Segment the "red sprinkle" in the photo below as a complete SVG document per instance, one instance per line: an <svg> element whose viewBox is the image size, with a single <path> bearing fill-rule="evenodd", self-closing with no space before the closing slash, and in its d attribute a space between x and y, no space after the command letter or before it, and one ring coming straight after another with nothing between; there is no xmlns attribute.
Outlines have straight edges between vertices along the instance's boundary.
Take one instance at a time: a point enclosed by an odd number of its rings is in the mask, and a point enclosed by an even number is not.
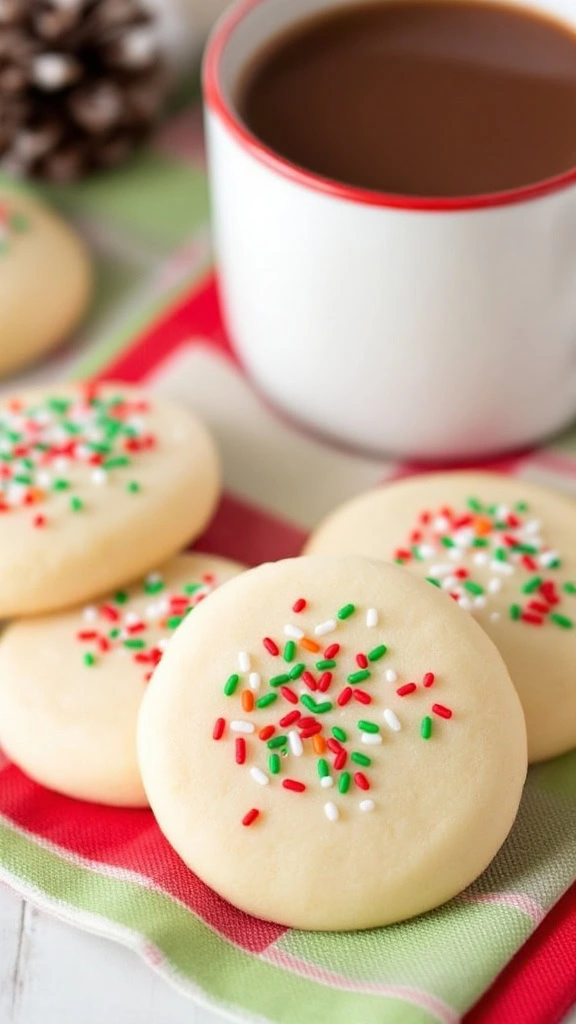
<svg viewBox="0 0 576 1024"><path fill-rule="evenodd" d="M240 765L244 764L246 759L246 743L243 737L237 737L235 743L235 755L236 763Z"/></svg>
<svg viewBox="0 0 576 1024"><path fill-rule="evenodd" d="M353 692L354 699L358 702L365 705L371 704L372 700L371 696L365 691L356 687Z"/></svg>
<svg viewBox="0 0 576 1024"><path fill-rule="evenodd" d="M291 791L300 793L306 791L306 785L298 781L290 779L284 779L282 783L283 787Z"/></svg>
<svg viewBox="0 0 576 1024"><path fill-rule="evenodd" d="M445 719L450 719L453 713L452 710L440 704L432 704L432 712L438 716Z"/></svg>
<svg viewBox="0 0 576 1024"><path fill-rule="evenodd" d="M129 635L133 635L145 631L146 627L145 623L141 622L132 624L126 627L126 631Z"/></svg>
<svg viewBox="0 0 576 1024"><path fill-rule="evenodd" d="M341 770L345 767L347 760L347 751L343 749L339 751L334 760L334 768L337 770Z"/></svg>
<svg viewBox="0 0 576 1024"><path fill-rule="evenodd" d="M346 751L340 742L334 738L331 738L327 740L327 746L330 751L336 754Z"/></svg>
<svg viewBox="0 0 576 1024"><path fill-rule="evenodd" d="M35 516L33 520L33 524L35 528L43 528L46 524L46 517L40 514Z"/></svg>
<svg viewBox="0 0 576 1024"><path fill-rule="evenodd" d="M242 820L242 824L247 827L253 824L260 815L260 811L254 807L244 816Z"/></svg>
<svg viewBox="0 0 576 1024"><path fill-rule="evenodd" d="M310 690L315 691L317 690L317 683L310 671L303 672L301 677L303 682L307 685Z"/></svg>
<svg viewBox="0 0 576 1024"><path fill-rule="evenodd" d="M283 686L280 688L280 692L284 698L288 701L293 704L298 704L298 696L289 686Z"/></svg>
<svg viewBox="0 0 576 1024"><path fill-rule="evenodd" d="M307 728L311 726L315 726L317 724L317 719L312 716L305 716L300 719L300 727Z"/></svg>
<svg viewBox="0 0 576 1024"><path fill-rule="evenodd" d="M531 610L545 615L548 613L549 609L548 605L543 602L535 600L529 601L528 608Z"/></svg>
<svg viewBox="0 0 576 1024"><path fill-rule="evenodd" d="M83 630L76 633L77 640L84 641L96 639L98 635L96 631L90 630Z"/></svg>
<svg viewBox="0 0 576 1024"><path fill-rule="evenodd" d="M366 669L368 666L368 660L365 654L359 652L356 656L356 661L358 665L362 669Z"/></svg>
<svg viewBox="0 0 576 1024"><path fill-rule="evenodd" d="M423 535L420 530L413 530L410 535L410 541L413 545L419 543L422 539Z"/></svg>
<svg viewBox="0 0 576 1024"><path fill-rule="evenodd" d="M517 538L511 535L505 534L507 535L503 535L503 540L509 547L516 546L519 542Z"/></svg>
<svg viewBox="0 0 576 1024"><path fill-rule="evenodd" d="M336 643L332 643L326 648L323 653L326 660L330 660L336 657L340 650L340 644Z"/></svg>
<svg viewBox="0 0 576 1024"><path fill-rule="evenodd" d="M370 784L367 778L364 773L360 772L356 772L354 775L354 780L357 786L361 789L366 791L370 789Z"/></svg>
<svg viewBox="0 0 576 1024"><path fill-rule="evenodd" d="M353 696L353 692L352 688L348 686L344 688L337 698L337 702L339 706L343 706L347 705Z"/></svg>
<svg viewBox="0 0 576 1024"><path fill-rule="evenodd" d="M322 731L322 724L318 722L313 725L300 729L300 735L302 739L307 739L312 737L316 735Z"/></svg>
<svg viewBox="0 0 576 1024"><path fill-rule="evenodd" d="M520 525L520 520L517 516L512 513L511 512L508 516L506 521L511 528L518 528Z"/></svg>
<svg viewBox="0 0 576 1024"><path fill-rule="evenodd" d="M293 604L292 609L294 613L300 613L306 608L307 604L306 600L302 598L298 598Z"/></svg>
<svg viewBox="0 0 576 1024"><path fill-rule="evenodd" d="M432 686L435 680L435 676L433 672L429 672L424 675L423 680L423 687L428 688Z"/></svg>
<svg viewBox="0 0 576 1024"><path fill-rule="evenodd" d="M523 554L521 558L521 562L526 569L530 571L535 571L538 567L536 561L532 557L527 554Z"/></svg>
<svg viewBox="0 0 576 1024"><path fill-rule="evenodd" d="M275 734L275 728L272 724L261 728L258 734L260 740L265 741L269 739Z"/></svg>
<svg viewBox="0 0 576 1024"><path fill-rule="evenodd" d="M407 549L400 549L395 550L394 555L394 559L405 561L411 559L411 552Z"/></svg>
<svg viewBox="0 0 576 1024"><path fill-rule="evenodd" d="M408 695L414 692L417 688L415 683L407 683L396 690L398 696L403 697Z"/></svg>
<svg viewBox="0 0 576 1024"><path fill-rule="evenodd" d="M320 677L318 681L318 690L321 692L326 692L329 688L332 681L332 673L329 671L325 671Z"/></svg>
<svg viewBox="0 0 576 1024"><path fill-rule="evenodd" d="M427 525L430 523L431 519L431 513L428 511L423 511L420 515L420 521L423 525Z"/></svg>
<svg viewBox="0 0 576 1024"><path fill-rule="evenodd" d="M263 638L263 644L266 649L271 655L276 656L279 654L279 648L275 641L268 637Z"/></svg>
<svg viewBox="0 0 576 1024"><path fill-rule="evenodd" d="M224 718L218 718L215 723L213 731L213 740L220 740L224 734L226 722Z"/></svg>
<svg viewBox="0 0 576 1024"><path fill-rule="evenodd" d="M469 574L468 570L462 567L463 568L458 568L454 573L455 576L460 579L464 579L468 578Z"/></svg>
<svg viewBox="0 0 576 1024"><path fill-rule="evenodd" d="M102 616L110 621L114 621L115 622L119 620L120 616L118 612L112 605L105 604L100 607L100 612Z"/></svg>
<svg viewBox="0 0 576 1024"><path fill-rule="evenodd" d="M301 716L299 710L295 710L290 712L284 716L279 720L279 724L281 728L287 727L293 724L300 719Z"/></svg>
<svg viewBox="0 0 576 1024"><path fill-rule="evenodd" d="M101 635L98 639L98 643L99 649L103 652L110 650L111 645L107 638Z"/></svg>
<svg viewBox="0 0 576 1024"><path fill-rule="evenodd" d="M535 625L541 625L544 623L544 619L539 615L530 612L524 611L521 617L522 621Z"/></svg>

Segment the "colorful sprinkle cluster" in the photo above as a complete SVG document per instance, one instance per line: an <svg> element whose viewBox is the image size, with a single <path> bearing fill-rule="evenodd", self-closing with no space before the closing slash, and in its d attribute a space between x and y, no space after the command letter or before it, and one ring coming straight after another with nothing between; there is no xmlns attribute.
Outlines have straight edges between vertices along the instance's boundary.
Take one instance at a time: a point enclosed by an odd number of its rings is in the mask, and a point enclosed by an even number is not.
<svg viewBox="0 0 576 1024"><path fill-rule="evenodd" d="M16 398L8 402L0 414L0 513L29 510L31 526L43 528L50 524L45 510L54 495L65 496L70 513L79 514L85 510L85 500L77 492L77 470L82 469L81 481L97 487L105 486L120 470L126 491L137 495L141 486L131 473L138 454L156 447L157 439L147 428L146 415L149 411L149 403L143 399L130 400L121 395L103 394L95 384L80 385L75 396L52 395L32 405Z"/></svg>
<svg viewBox="0 0 576 1024"><path fill-rule="evenodd" d="M124 590L118 591L111 600L97 606L86 607L83 612L84 626L75 635L83 650L83 662L86 667L95 667L112 651L124 650L143 671L145 682L149 680L162 655L172 633L189 613L218 586L214 573L203 574L200 579L183 584L177 592L167 590L165 581L160 573L152 573L145 578L142 592L134 594ZM134 599L143 597L150 600L141 614L133 609Z"/></svg>
<svg viewBox="0 0 576 1024"><path fill-rule="evenodd" d="M422 510L417 527L411 531L407 546L395 551L395 560L402 565L425 563L428 581L446 591L463 608L471 612L487 608L492 598L501 592L505 579L513 580L518 589L516 599L508 605L509 618L533 626L541 626L548 622L562 629L574 629L575 620L564 611L565 599L576 595L576 584L568 582L560 584L554 574L562 567L561 556L543 540L541 521L531 516L527 503L518 502L513 508L505 505L487 505L471 496L464 512L445 506L436 511ZM490 578L482 583L473 572L480 567ZM501 618L501 611L492 611L490 617L495 622Z"/></svg>
<svg viewBox="0 0 576 1024"><path fill-rule="evenodd" d="M8 252L15 237L24 233L29 230L29 223L27 218L22 214L13 209L7 202L0 202L0 257Z"/></svg>
<svg viewBox="0 0 576 1024"><path fill-rule="evenodd" d="M299 617L311 609L306 598L298 598L291 607L295 618L284 625L282 638L263 635L259 652L239 651L235 668L223 685L223 692L233 705L229 718L219 717L213 725L214 741L231 740L236 765L249 773L256 786L277 785L292 794L305 794L311 785L299 778L300 759L309 755L316 759L317 787L335 791L349 802L352 794L358 794L360 811L366 813L375 810L370 773L385 735L402 732L401 701L415 694L426 694L437 682L433 672L427 672L419 682L400 682L397 671L388 666L388 648L377 634L362 652L345 644L346 622L363 614L367 631L377 630L380 617L377 608L362 610L352 603L343 604L333 616L306 629ZM422 740L432 739L435 721L452 719L452 709L440 703L431 702L418 727ZM353 727L342 728L340 710L349 705L358 705L358 717ZM337 823L342 813L335 799L324 801L324 812L328 820ZM264 653L276 660L275 670L268 676L258 670L259 659ZM255 806L247 812L241 822L248 827L261 818L261 811Z"/></svg>

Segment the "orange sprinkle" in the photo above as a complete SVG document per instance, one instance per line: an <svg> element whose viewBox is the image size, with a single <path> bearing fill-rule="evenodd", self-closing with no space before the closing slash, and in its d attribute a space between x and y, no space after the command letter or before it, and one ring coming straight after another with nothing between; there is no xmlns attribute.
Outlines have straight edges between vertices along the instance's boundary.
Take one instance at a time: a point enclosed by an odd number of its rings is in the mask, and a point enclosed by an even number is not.
<svg viewBox="0 0 576 1024"><path fill-rule="evenodd" d="M474 526L475 532L477 536L483 536L487 535L491 533L493 528L491 521L485 517L477 517L474 521Z"/></svg>
<svg viewBox="0 0 576 1024"><path fill-rule="evenodd" d="M316 653L320 651L320 646L314 641L306 637L299 640L300 646L306 650L312 653Z"/></svg>
<svg viewBox="0 0 576 1024"><path fill-rule="evenodd" d="M254 708L254 695L252 691L246 689L242 691L241 699L242 707L245 712L251 712Z"/></svg>
<svg viewBox="0 0 576 1024"><path fill-rule="evenodd" d="M268 725L262 728L261 728L258 734L260 740L265 741L269 739L274 735L275 731L275 727L272 725Z"/></svg>
<svg viewBox="0 0 576 1024"><path fill-rule="evenodd" d="M317 734L312 737L312 743L315 754L321 755L325 753L326 747L326 742L324 737L320 734Z"/></svg>

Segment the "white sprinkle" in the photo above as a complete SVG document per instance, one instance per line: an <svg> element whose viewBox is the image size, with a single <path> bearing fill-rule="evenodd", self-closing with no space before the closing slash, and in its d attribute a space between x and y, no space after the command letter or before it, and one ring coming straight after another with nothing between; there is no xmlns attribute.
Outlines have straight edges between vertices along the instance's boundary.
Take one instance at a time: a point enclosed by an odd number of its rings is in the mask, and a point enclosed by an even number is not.
<svg viewBox="0 0 576 1024"><path fill-rule="evenodd" d="M489 558L487 552L483 551L479 551L473 556L473 560L474 564L480 566L484 566L488 564Z"/></svg>
<svg viewBox="0 0 576 1024"><path fill-rule="evenodd" d="M446 590L452 590L458 583L458 578L452 575L450 575L445 577L442 581L442 588Z"/></svg>
<svg viewBox="0 0 576 1024"><path fill-rule="evenodd" d="M502 587L502 582L500 578L495 577L490 579L488 583L487 588L490 594L495 594L499 592Z"/></svg>
<svg viewBox="0 0 576 1024"><path fill-rule="evenodd" d="M361 741L366 745L381 745L383 741L380 734L372 733L362 733Z"/></svg>
<svg viewBox="0 0 576 1024"><path fill-rule="evenodd" d="M169 638L167 637L163 637L158 640L156 646L162 651L164 651L167 647L169 643Z"/></svg>
<svg viewBox="0 0 576 1024"><path fill-rule="evenodd" d="M378 612L376 608L368 608L366 616L366 624L368 628L374 628L378 623L379 619Z"/></svg>
<svg viewBox="0 0 576 1024"><path fill-rule="evenodd" d="M458 561L462 558L461 551L457 547L449 548L448 556L451 561Z"/></svg>
<svg viewBox="0 0 576 1024"><path fill-rule="evenodd" d="M397 732L401 731L401 724L398 718L392 709L386 708L383 713L383 718L386 723L392 731Z"/></svg>
<svg viewBox="0 0 576 1024"><path fill-rule="evenodd" d="M490 621L495 623L496 622L500 621L502 615L498 612L492 612L490 616Z"/></svg>
<svg viewBox="0 0 576 1024"><path fill-rule="evenodd" d="M361 811L366 812L372 812L375 808L375 802L370 799L365 799L360 802L359 806Z"/></svg>
<svg viewBox="0 0 576 1024"><path fill-rule="evenodd" d="M515 571L515 567L508 562L498 561L500 560L495 560L490 563L490 570L501 575L512 575Z"/></svg>
<svg viewBox="0 0 576 1024"><path fill-rule="evenodd" d="M473 605L475 609L481 609L485 608L487 603L486 599L483 595L479 595L474 598Z"/></svg>
<svg viewBox="0 0 576 1024"><path fill-rule="evenodd" d="M418 548L418 552L424 560L428 560L432 558L436 553L436 549L434 546L427 544L420 544Z"/></svg>
<svg viewBox="0 0 576 1024"><path fill-rule="evenodd" d="M255 732L255 727L253 723L247 721L241 720L234 720L230 722L230 727L232 731L241 733L250 734Z"/></svg>
<svg viewBox="0 0 576 1024"><path fill-rule="evenodd" d="M154 620L159 618L161 614L160 607L158 603L151 603L146 607L145 612L146 618L150 620Z"/></svg>
<svg viewBox="0 0 576 1024"><path fill-rule="evenodd" d="M541 565L547 567L551 565L554 561L558 560L559 557L556 551L551 550L543 552L539 557L538 560Z"/></svg>
<svg viewBox="0 0 576 1024"><path fill-rule="evenodd" d="M530 535L535 533L539 533L541 528L541 522L538 520L530 520L524 524L523 532Z"/></svg>
<svg viewBox="0 0 576 1024"><path fill-rule="evenodd" d="M261 683L261 675L257 672L251 672L249 675L249 686L252 691L256 692L260 689Z"/></svg>
<svg viewBox="0 0 576 1024"><path fill-rule="evenodd" d="M460 607L464 610L470 612L473 606L471 600L467 596L463 595L459 597L457 602Z"/></svg>
<svg viewBox="0 0 576 1024"><path fill-rule="evenodd" d="M239 652L238 657L238 664L240 672L249 672L251 663L248 653L244 652Z"/></svg>
<svg viewBox="0 0 576 1024"><path fill-rule="evenodd" d="M141 619L140 615L133 611L129 611L125 617L125 626L132 626L140 623Z"/></svg>
<svg viewBox="0 0 576 1024"><path fill-rule="evenodd" d="M446 575L452 573L452 566L445 564L438 564L430 567L430 575L437 578L441 578Z"/></svg>
<svg viewBox="0 0 576 1024"><path fill-rule="evenodd" d="M44 488L49 487L52 481L51 474L44 470L40 470L37 474L37 482L39 487Z"/></svg>
<svg viewBox="0 0 576 1024"><path fill-rule="evenodd" d="M329 821L334 822L338 821L339 817L339 812L337 807L335 803L329 801L324 804L324 810L325 814Z"/></svg>
<svg viewBox="0 0 576 1024"><path fill-rule="evenodd" d="M316 636L322 636L332 632L337 628L337 623L333 620L328 620L315 627L314 632Z"/></svg>
<svg viewBox="0 0 576 1024"><path fill-rule="evenodd" d="M268 775L259 768L257 766L253 766L250 770L250 774L253 779L260 785L264 786L269 784L269 779Z"/></svg>
<svg viewBox="0 0 576 1024"><path fill-rule="evenodd" d="M99 467L92 470L91 475L91 480L94 485L105 485L108 481L108 475L106 471Z"/></svg>
<svg viewBox="0 0 576 1024"><path fill-rule="evenodd" d="M450 524L447 518L443 516L439 516L434 519L432 523L432 527L434 531L439 533L443 533L447 532L450 528Z"/></svg>
<svg viewBox="0 0 576 1024"><path fill-rule="evenodd" d="M322 788L331 788L333 785L333 781L332 777L328 775L321 778L320 780L320 784Z"/></svg>
<svg viewBox="0 0 576 1024"><path fill-rule="evenodd" d="M296 730L290 730L288 734L288 738L291 751L294 755L298 757L302 756L303 752L303 746L302 741L299 734Z"/></svg>
<svg viewBox="0 0 576 1024"><path fill-rule="evenodd" d="M62 473L66 471L69 467L69 459L63 456L60 456L54 460L53 466L58 473ZM67 438L67 435L64 436Z"/></svg>
<svg viewBox="0 0 576 1024"><path fill-rule="evenodd" d="M469 547L475 535L473 530L469 528L460 528L454 535L454 541L459 548L465 548Z"/></svg>
<svg viewBox="0 0 576 1024"><path fill-rule="evenodd" d="M96 607L92 606L88 606L83 609L83 617L84 621L92 623L96 621L98 617L98 612Z"/></svg>
<svg viewBox="0 0 576 1024"><path fill-rule="evenodd" d="M497 507L496 512L496 517L499 519L506 519L511 513L511 509L509 505L502 504Z"/></svg>
<svg viewBox="0 0 576 1024"><path fill-rule="evenodd" d="M153 585L163 582L163 578L161 573L156 571L151 573L147 574L145 582L148 584Z"/></svg>
<svg viewBox="0 0 576 1024"><path fill-rule="evenodd" d="M286 624L284 627L284 632L285 636L293 639L298 640L302 639L305 635L303 630L291 624Z"/></svg>
<svg viewBox="0 0 576 1024"><path fill-rule="evenodd" d="M397 672L393 669L388 668L385 673L385 678L387 682L391 683L395 683L398 678Z"/></svg>

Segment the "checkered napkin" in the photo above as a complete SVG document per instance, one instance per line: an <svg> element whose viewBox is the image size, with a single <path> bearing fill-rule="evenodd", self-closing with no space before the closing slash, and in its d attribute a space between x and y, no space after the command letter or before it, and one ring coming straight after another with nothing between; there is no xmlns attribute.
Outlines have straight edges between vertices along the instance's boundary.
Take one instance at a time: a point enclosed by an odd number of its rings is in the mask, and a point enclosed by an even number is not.
<svg viewBox="0 0 576 1024"><path fill-rule="evenodd" d="M312 933L287 929L254 919L232 908L190 873L163 839L149 811L105 808L67 799L35 785L0 756L0 878L30 900L66 920L129 945L176 985L240 1020L301 1024L431 1024L454 1024L463 1017L476 1024L554 1024L576 998L576 752L530 770L520 814L509 839L485 874L459 898L419 919L383 929L351 934ZM418 469L344 453L304 434L271 411L251 387L229 349L220 318L214 281L201 275L209 260L205 194L195 110L168 124L156 146L125 171L80 185L69 193L54 194L90 237L98 252L98 299L90 326L78 343L26 377L34 380L79 372L141 383L182 400L206 419L219 441L224 460L226 492L218 514L198 547L253 564L298 553L308 531L328 510L360 490ZM495 468L576 493L576 432L543 449L500 462Z"/></svg>

